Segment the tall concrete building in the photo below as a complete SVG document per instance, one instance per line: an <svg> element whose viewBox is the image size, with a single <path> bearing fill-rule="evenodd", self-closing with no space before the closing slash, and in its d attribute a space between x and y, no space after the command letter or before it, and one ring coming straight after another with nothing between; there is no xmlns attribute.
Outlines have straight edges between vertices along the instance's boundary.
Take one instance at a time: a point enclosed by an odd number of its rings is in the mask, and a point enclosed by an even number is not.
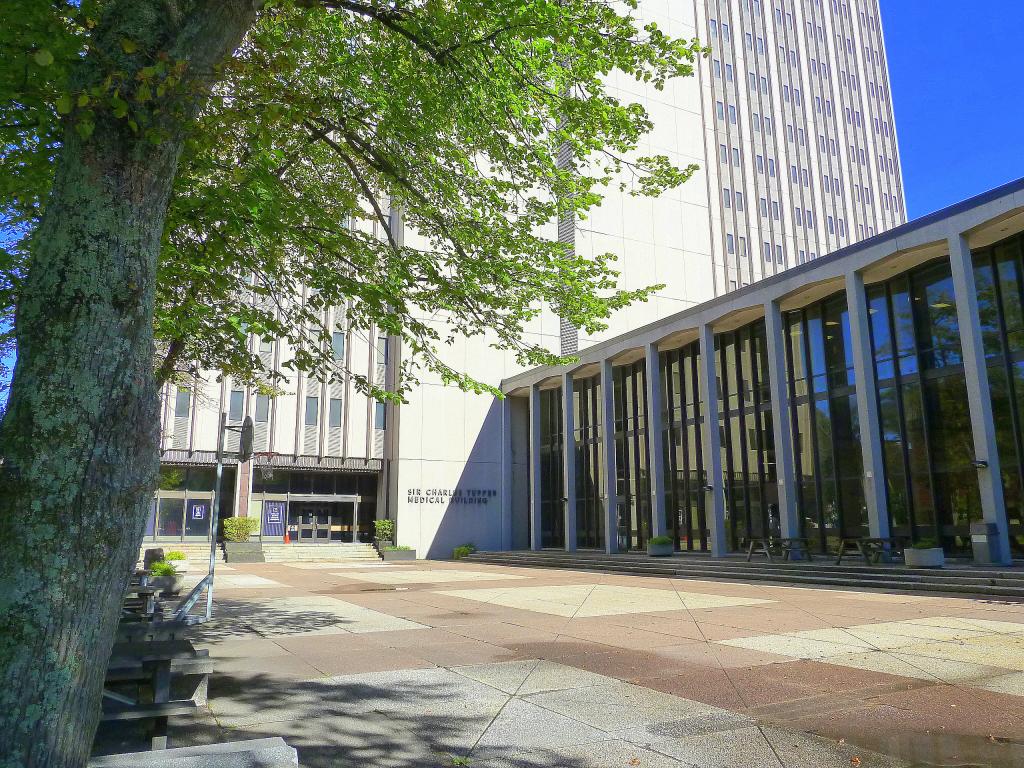
<svg viewBox="0 0 1024 768"><path fill-rule="evenodd" d="M580 254L615 253L624 289L663 284L651 299L617 313L604 333L585 337L545 310L524 334L554 350L582 351L883 231L906 220L878 1L832 2L828 0L641 0L638 16L677 38L699 38L711 47L693 77L670 81L662 91L622 75L611 75L608 88L622 101L643 103L655 127L639 148L639 155L665 154L678 165L700 168L689 182L654 200L609 189L605 201L584 220L553 223L548 236L572 243ZM370 537L373 516L397 519L399 540L425 555L447 555L454 545L471 541L484 548L510 547L511 474L527 472L526 464L508 465L511 417L503 401L463 393L427 377L400 408L368 402L348 382L312 382L297 376L281 396L269 399L211 376L165 393L165 482L154 504L153 538L209 535L193 518L212 491L210 468L219 412L227 411L230 422L252 414L257 424L257 461L229 472L229 513L261 518L261 536L278 539L285 529L301 541L326 542ZM339 323L337 349L355 370L385 381L404 353L395 340L355 337ZM452 365L493 384L521 373L511 356L491 349L486 338L459 340L442 352ZM251 340L279 366L290 352L276 342ZM417 233L405 232L405 243L416 246Z"/></svg>
<svg viewBox="0 0 1024 768"><path fill-rule="evenodd" d="M905 205L878 0L706 0L696 3L698 28L711 44L712 54L701 71L702 109L706 134L704 156L712 227L716 293L726 292L904 223Z"/></svg>

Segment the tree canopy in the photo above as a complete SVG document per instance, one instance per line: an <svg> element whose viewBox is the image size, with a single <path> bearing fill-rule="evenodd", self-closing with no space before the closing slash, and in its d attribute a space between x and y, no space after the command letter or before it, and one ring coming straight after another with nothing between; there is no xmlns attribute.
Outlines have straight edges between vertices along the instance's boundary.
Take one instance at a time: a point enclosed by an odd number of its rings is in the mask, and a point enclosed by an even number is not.
<svg viewBox="0 0 1024 768"><path fill-rule="evenodd" d="M295 350L294 366L315 375L337 376L322 309L345 306L351 328L398 334L409 348L403 380L408 386L420 365L465 388L481 391L488 386L447 365L439 351L448 340L428 318L441 312L451 335L491 334L494 345L513 350L523 364L551 363L555 353L523 341L522 328L545 305L587 332L599 330L612 312L650 292L617 290L613 256L583 257L546 235L561 216L585 217L610 184L621 184L629 194L654 195L683 182L695 169L674 167L666 156L639 157L636 148L651 125L643 106L618 100L606 86L615 71L660 88L669 78L688 75L702 50L696 41L672 39L652 24L642 25L635 18L636 0L286 0L265 3L239 49L210 75L213 85L185 135L160 249L154 323L161 380L183 370L213 369L256 385L276 380L246 342L251 335L286 339ZM112 0L15 0L0 31L0 210L10 234L0 246L0 308L11 322L65 131L72 126L86 144L101 113L116 117L127 138L161 143L190 86L189 59L141 22L135 35L110 21L126 5ZM189 15L203 13L208 2L139 3L164 24L184 27ZM97 49L114 53L84 76L78 64ZM415 237L406 245L395 226L394 210ZM360 383L370 395L385 397L369 380Z"/></svg>

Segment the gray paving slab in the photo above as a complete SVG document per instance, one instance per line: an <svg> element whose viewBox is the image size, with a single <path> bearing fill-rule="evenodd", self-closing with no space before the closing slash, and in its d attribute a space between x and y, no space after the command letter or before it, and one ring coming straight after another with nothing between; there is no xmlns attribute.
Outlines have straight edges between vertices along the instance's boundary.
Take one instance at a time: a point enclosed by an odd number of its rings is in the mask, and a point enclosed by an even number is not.
<svg viewBox="0 0 1024 768"><path fill-rule="evenodd" d="M677 759L680 766L697 768L786 768L776 755L772 747L759 728L752 724L744 727L680 737L659 735L654 733L637 734L636 740L643 746L664 755ZM828 764L824 763L816 768L824 768Z"/></svg>
<svg viewBox="0 0 1024 768"><path fill-rule="evenodd" d="M470 763L471 768L679 768L679 760L643 748L624 740L609 739L580 745L524 751L506 750L478 750L473 752Z"/></svg>
<svg viewBox="0 0 1024 768"><path fill-rule="evenodd" d="M692 715L710 712L717 709L709 705L615 680L604 678L605 682L597 685L526 695L526 700L556 712L570 716L592 727L610 732L628 728L675 721Z"/></svg>
<svg viewBox="0 0 1024 768"><path fill-rule="evenodd" d="M826 766L850 766L859 764L861 768L904 768L909 764L898 759L862 749L850 744L838 742L802 732L768 726L762 726L761 731L783 763L786 768L822 768Z"/></svg>
<svg viewBox="0 0 1024 768"><path fill-rule="evenodd" d="M512 698L502 709L480 739L478 748L484 750L492 749L514 750L549 749L604 741L607 737L604 732L584 724L572 717L557 713L519 698Z"/></svg>
<svg viewBox="0 0 1024 768"><path fill-rule="evenodd" d="M448 716L494 716L508 699L507 695L493 688L445 669L429 668L342 676L299 682L285 686L271 684L260 686L250 678L240 681L234 690L224 690L223 685L215 688L210 701L210 708L220 725L232 728L247 727L263 723L336 715L357 716L371 711L395 715Z"/></svg>

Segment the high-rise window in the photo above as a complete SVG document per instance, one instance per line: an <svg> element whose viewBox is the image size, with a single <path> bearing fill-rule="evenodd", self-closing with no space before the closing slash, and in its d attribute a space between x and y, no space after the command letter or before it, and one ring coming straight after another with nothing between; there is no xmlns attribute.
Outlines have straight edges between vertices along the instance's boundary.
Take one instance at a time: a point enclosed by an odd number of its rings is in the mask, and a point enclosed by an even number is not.
<svg viewBox="0 0 1024 768"><path fill-rule="evenodd" d="M331 398L329 402L329 427L341 427L343 415L342 402L341 398Z"/></svg>
<svg viewBox="0 0 1024 768"><path fill-rule="evenodd" d="M176 395L174 412L175 418L188 418L190 410L191 398L191 394L189 390L185 388L178 388Z"/></svg>
<svg viewBox="0 0 1024 768"><path fill-rule="evenodd" d="M244 410L244 398L245 394L243 390L232 390L230 394L228 419L231 421L242 421Z"/></svg>
<svg viewBox="0 0 1024 768"><path fill-rule="evenodd" d="M267 423L269 420L270 404L270 396L262 394L256 394L254 421L258 423Z"/></svg>
<svg viewBox="0 0 1024 768"><path fill-rule="evenodd" d="M315 396L307 396L305 402L305 418L304 422L306 426L314 426L318 424L319 408L319 398Z"/></svg>
<svg viewBox="0 0 1024 768"><path fill-rule="evenodd" d="M344 360L345 356L346 337L344 332L340 331L334 331L332 335L332 353L335 361L340 361Z"/></svg>

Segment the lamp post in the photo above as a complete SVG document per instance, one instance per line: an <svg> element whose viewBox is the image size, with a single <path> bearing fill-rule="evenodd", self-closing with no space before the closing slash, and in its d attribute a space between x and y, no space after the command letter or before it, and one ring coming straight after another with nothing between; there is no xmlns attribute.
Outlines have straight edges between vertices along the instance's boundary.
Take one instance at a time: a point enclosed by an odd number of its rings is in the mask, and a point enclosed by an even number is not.
<svg viewBox="0 0 1024 768"><path fill-rule="evenodd" d="M210 556L208 573L206 619L210 619L212 615L212 608L217 539L217 532L219 521L223 467L223 448L224 436L227 431L238 432L240 436L239 443L238 460L239 464L249 460L253 452L253 433L254 429L252 417L247 415L241 425L227 425L227 412L221 412L217 436L216 467L213 502L212 507Z"/></svg>

